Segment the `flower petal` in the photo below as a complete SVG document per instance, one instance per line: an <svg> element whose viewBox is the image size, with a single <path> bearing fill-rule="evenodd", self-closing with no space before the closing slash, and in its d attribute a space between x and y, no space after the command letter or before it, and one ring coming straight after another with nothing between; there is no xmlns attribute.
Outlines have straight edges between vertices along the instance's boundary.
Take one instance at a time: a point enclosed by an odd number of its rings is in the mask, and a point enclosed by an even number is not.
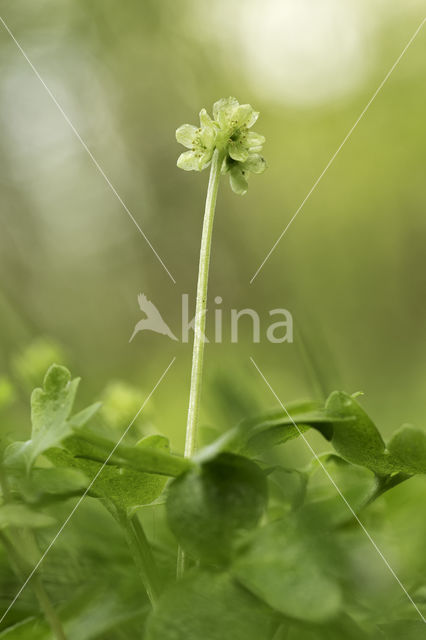
<svg viewBox="0 0 426 640"><path fill-rule="evenodd" d="M265 137L262 135L252 131L251 131L247 133L246 140L247 146L251 148L252 147L256 147L260 146L261 147L265 142Z"/></svg>
<svg viewBox="0 0 426 640"><path fill-rule="evenodd" d="M259 116L259 112L252 110L251 117L247 120L246 125L247 128L249 128L253 126L257 120Z"/></svg>
<svg viewBox="0 0 426 640"><path fill-rule="evenodd" d="M199 115L201 127L205 127L212 126L213 122L211 118L205 108L204 108L200 111Z"/></svg>
<svg viewBox="0 0 426 640"><path fill-rule="evenodd" d="M203 146L207 149L213 149L216 137L216 129L210 125L202 128L200 134L200 139Z"/></svg>
<svg viewBox="0 0 426 640"><path fill-rule="evenodd" d="M249 171L255 174L259 174L264 172L266 168L266 162L262 156L258 154L251 154L244 163L244 168Z"/></svg>
<svg viewBox="0 0 426 640"><path fill-rule="evenodd" d="M213 114L215 119L222 127L227 128L231 127L231 122L235 111L239 106L238 101L233 97L223 98L213 104Z"/></svg>
<svg viewBox="0 0 426 640"><path fill-rule="evenodd" d="M197 127L189 124L185 124L181 126L176 130L176 138L179 143L188 148L190 148L193 146L195 137L198 131Z"/></svg>
<svg viewBox="0 0 426 640"><path fill-rule="evenodd" d="M240 128L244 126L248 127L253 125L256 120L259 114L255 112L251 105L247 104L242 105L238 106L233 115L233 123L236 128Z"/></svg>
<svg viewBox="0 0 426 640"><path fill-rule="evenodd" d="M245 145L238 141L234 141L229 143L228 148L228 152L231 158L237 161L243 162L248 159L249 154L249 150Z"/></svg>
<svg viewBox="0 0 426 640"><path fill-rule="evenodd" d="M192 171L190 170L200 171L199 155L197 155L192 151L186 151L180 155L177 161L177 166L182 169L186 171Z"/></svg>
<svg viewBox="0 0 426 640"><path fill-rule="evenodd" d="M199 168L200 171L207 167L210 164L212 157L214 149L212 148L213 149L208 149L198 158Z"/></svg>
<svg viewBox="0 0 426 640"><path fill-rule="evenodd" d="M248 187L248 183L243 171L237 166L234 166L230 171L230 184L232 189L236 194L240 195L244 195L247 191Z"/></svg>

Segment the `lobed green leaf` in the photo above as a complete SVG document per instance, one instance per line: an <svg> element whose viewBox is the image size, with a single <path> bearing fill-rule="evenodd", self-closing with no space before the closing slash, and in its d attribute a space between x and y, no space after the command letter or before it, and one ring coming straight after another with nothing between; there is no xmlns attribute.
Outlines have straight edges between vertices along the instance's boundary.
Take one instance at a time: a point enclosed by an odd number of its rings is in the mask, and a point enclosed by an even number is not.
<svg viewBox="0 0 426 640"><path fill-rule="evenodd" d="M5 453L5 465L17 466L21 460L28 472L40 454L52 447L60 445L64 439L71 435L75 427L81 427L92 417L99 407L98 403L93 405L71 418L71 414L80 379L78 378L71 380L71 374L64 366L52 365L48 370L44 378L43 387L34 390L31 397L31 418L32 426L31 439L21 443L17 442L8 447Z"/></svg>
<svg viewBox="0 0 426 640"><path fill-rule="evenodd" d="M86 486L96 477L95 481L90 490L91 494L113 504L119 510L127 511L133 507L150 504L159 497L163 490L167 479L161 475L141 472L124 466L113 464L108 464L102 467L102 462L90 459L94 447L81 438L69 438L66 443L66 449L53 449L47 452L47 457L57 466L79 469L88 479ZM163 451L168 440L154 436L150 440L150 445L152 449L158 448ZM135 448L147 449L147 445L143 440Z"/></svg>
<svg viewBox="0 0 426 640"><path fill-rule="evenodd" d="M344 458L354 464L364 466L379 474L385 475L393 470L385 452L385 444L376 426L367 414L353 397L341 391L334 391L327 400L325 410L330 417L336 416L340 418L353 417L348 423L332 420L333 432L332 443L337 452Z"/></svg>

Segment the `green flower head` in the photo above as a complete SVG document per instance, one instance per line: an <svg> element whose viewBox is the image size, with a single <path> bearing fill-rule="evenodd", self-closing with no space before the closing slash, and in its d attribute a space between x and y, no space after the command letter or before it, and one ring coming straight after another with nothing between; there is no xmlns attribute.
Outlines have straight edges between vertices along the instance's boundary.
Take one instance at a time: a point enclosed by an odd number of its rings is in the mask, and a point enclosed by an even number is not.
<svg viewBox="0 0 426 640"><path fill-rule="evenodd" d="M217 101L213 106L213 120L204 108L200 113L200 128L187 124L183 125L176 130L176 140L190 150L179 155L177 166L187 171L192 170L200 171L209 166L216 148L223 157L222 173L229 173L231 187L235 193L242 195L246 193L248 186L248 173L262 173L267 166L261 152L265 137L250 130L256 121L259 114L248 104L240 105L236 98L230 97Z"/></svg>

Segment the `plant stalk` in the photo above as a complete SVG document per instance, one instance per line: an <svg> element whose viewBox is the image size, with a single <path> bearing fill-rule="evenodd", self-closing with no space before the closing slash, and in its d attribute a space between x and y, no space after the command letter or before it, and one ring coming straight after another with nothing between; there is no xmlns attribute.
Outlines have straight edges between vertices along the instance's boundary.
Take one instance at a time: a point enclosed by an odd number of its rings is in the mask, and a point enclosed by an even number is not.
<svg viewBox="0 0 426 640"><path fill-rule="evenodd" d="M204 349L204 338L206 319L208 282L213 224L222 165L224 157L224 153L216 149L213 155L210 172L204 215L200 253L197 288L195 321L191 377L184 456L191 459L196 449L197 443L197 431L202 384L202 376ZM178 550L177 576L181 577L185 569L185 555L180 546Z"/></svg>
<svg viewBox="0 0 426 640"><path fill-rule="evenodd" d="M143 528L137 516L135 515L129 518L126 513L120 513L118 517L121 524L124 530L129 547L139 571L150 601L153 607L154 607L160 593L160 582L157 567L147 538Z"/></svg>
<svg viewBox="0 0 426 640"><path fill-rule="evenodd" d="M193 349L190 393L185 442L185 457L190 458L195 452L197 441L197 428L201 393L204 346L204 335L206 320L208 281L213 223L223 158L223 153L216 149L213 156L210 173L205 208L200 253L197 290Z"/></svg>

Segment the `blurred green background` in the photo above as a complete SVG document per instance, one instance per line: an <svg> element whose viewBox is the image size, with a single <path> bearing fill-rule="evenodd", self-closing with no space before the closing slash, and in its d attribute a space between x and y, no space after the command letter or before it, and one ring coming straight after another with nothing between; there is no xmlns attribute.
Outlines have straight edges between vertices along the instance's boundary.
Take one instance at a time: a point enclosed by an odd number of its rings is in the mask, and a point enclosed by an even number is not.
<svg viewBox="0 0 426 640"><path fill-rule="evenodd" d="M223 344L209 344L206 350L202 421L222 428L236 421L245 410L271 407L275 400L248 360L252 355L283 401L330 392L334 387L365 392L364 403L386 435L405 421L424 426L425 353L425 241L426 91L425 74L426 30L418 36L260 274L250 286L251 277L424 17L423 2L390 0L261 0L172 1L2 0L0 13L177 281L173 284L4 28L0 26L1 68L0 93L1 275L0 315L2 371L19 377L19 358L32 341L47 338L61 346L64 360L83 380L81 401L99 395L110 379L125 380L148 393L174 355L177 359L152 401L157 428L171 437L176 450L183 444L190 371L191 346L151 333L140 333L128 344L134 326L141 317L136 294L143 292L155 303L175 333L180 334L182 293L189 293L193 307L207 173L184 173L176 168L175 128L184 122L196 123L199 109L228 94L253 105L262 112L256 130L266 135L265 155L270 169L261 177L253 177L246 197L235 196L223 179L214 231L208 324L212 333L214 296L221 295L224 317L229 318L230 309L254 308L262 318L262 342L253 345L248 320L237 344L231 344L226 329ZM269 310L282 306L294 314L295 343L270 345L265 338ZM6 424L6 431L28 434L28 397L24 383L16 402L16 422Z"/></svg>

